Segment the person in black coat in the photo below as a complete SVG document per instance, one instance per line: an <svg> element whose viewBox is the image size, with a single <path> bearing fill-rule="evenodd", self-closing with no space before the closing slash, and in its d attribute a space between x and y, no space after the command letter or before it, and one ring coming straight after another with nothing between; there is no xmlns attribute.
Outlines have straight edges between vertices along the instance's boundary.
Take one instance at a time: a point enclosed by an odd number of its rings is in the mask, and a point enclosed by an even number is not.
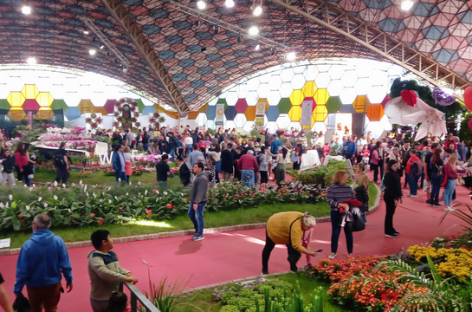
<svg viewBox="0 0 472 312"><path fill-rule="evenodd" d="M387 172L384 178L384 185L385 189L383 198L386 204L385 229L385 236L389 237L396 238L400 233L395 230L393 226L393 216L395 212L397 205L402 203L402 195L401 184L400 179L397 172L400 166L400 164L395 160L390 160L387 165Z"/></svg>
<svg viewBox="0 0 472 312"><path fill-rule="evenodd" d="M181 165L179 170L179 174L181 181L184 186L188 186L190 185L191 177L191 171L192 169L189 161L189 157L188 154L185 154L184 156L184 160Z"/></svg>
<svg viewBox="0 0 472 312"><path fill-rule="evenodd" d="M232 173L233 173L233 160L232 147L233 147L232 143L228 143L227 147L228 148L221 152L220 160L221 158L221 169L223 177L223 181L230 181Z"/></svg>
<svg viewBox="0 0 472 312"><path fill-rule="evenodd" d="M175 150L176 152L177 146L177 141L173 133L171 132L170 131L167 135L169 139L168 142L168 147L170 154L170 161L173 162L174 160Z"/></svg>
<svg viewBox="0 0 472 312"><path fill-rule="evenodd" d="M166 153L168 154L170 152L169 147L169 145L164 135L161 135L160 137L159 146L160 154Z"/></svg>

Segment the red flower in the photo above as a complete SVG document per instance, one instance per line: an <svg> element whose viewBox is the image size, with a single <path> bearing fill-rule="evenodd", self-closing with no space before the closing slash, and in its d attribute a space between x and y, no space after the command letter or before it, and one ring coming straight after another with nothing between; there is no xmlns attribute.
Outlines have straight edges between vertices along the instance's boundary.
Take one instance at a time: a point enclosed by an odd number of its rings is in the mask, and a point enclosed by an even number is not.
<svg viewBox="0 0 472 312"><path fill-rule="evenodd" d="M135 102L132 103L133 106L137 106L137 103Z"/></svg>
<svg viewBox="0 0 472 312"><path fill-rule="evenodd" d="M139 121L138 123L137 121L136 126L139 127L140 125Z"/></svg>
<svg viewBox="0 0 472 312"><path fill-rule="evenodd" d="M118 111L117 113L116 111L114 114L115 117L118 117L119 115Z"/></svg>
<svg viewBox="0 0 472 312"><path fill-rule="evenodd" d="M406 89L401 92L401 94L402 100L408 105L412 107L416 106L417 102L417 96L415 92L410 90L406 90Z"/></svg>
<svg viewBox="0 0 472 312"><path fill-rule="evenodd" d="M120 117L116 118L120 121L122 121L122 117Z"/></svg>
<svg viewBox="0 0 472 312"><path fill-rule="evenodd" d="M120 106L120 104L121 103L117 102L116 101L115 106Z"/></svg>
<svg viewBox="0 0 472 312"><path fill-rule="evenodd" d="M90 217L94 217L95 215L96 214L92 213L91 212Z"/></svg>
<svg viewBox="0 0 472 312"><path fill-rule="evenodd" d="M156 112L155 114L154 112L154 117L156 117L156 118L160 116L160 114Z"/></svg>
<svg viewBox="0 0 472 312"><path fill-rule="evenodd" d="M127 117L129 116L128 113L125 113L124 116Z"/></svg>
<svg viewBox="0 0 472 312"><path fill-rule="evenodd" d="M135 107L132 107L130 108L132 112L133 111L135 110Z"/></svg>
<svg viewBox="0 0 472 312"><path fill-rule="evenodd" d="M26 221L24 220L20 220L20 223L24 223Z"/></svg>
<svg viewBox="0 0 472 312"><path fill-rule="evenodd" d="M127 102L130 103L131 103L131 99L127 99Z"/></svg>
<svg viewBox="0 0 472 312"><path fill-rule="evenodd" d="M96 128L97 126L96 122L95 124L94 122L91 126L93 127L91 128Z"/></svg>
<svg viewBox="0 0 472 312"><path fill-rule="evenodd" d="M123 103L125 102L125 99L121 99L120 102Z"/></svg>
<svg viewBox="0 0 472 312"><path fill-rule="evenodd" d="M172 204L168 203L167 206L168 209L171 209L172 208Z"/></svg>
<svg viewBox="0 0 472 312"><path fill-rule="evenodd" d="M123 210L124 208L123 207L119 207L119 210Z"/></svg>
<svg viewBox="0 0 472 312"><path fill-rule="evenodd" d="M102 121L101 117L100 119L99 117L97 120L98 123L101 123Z"/></svg>
<svg viewBox="0 0 472 312"><path fill-rule="evenodd" d="M18 215L18 218L22 218L24 216L22 215Z"/></svg>
<svg viewBox="0 0 472 312"><path fill-rule="evenodd" d="M136 118L132 118L132 121L135 122L138 120Z"/></svg>
<svg viewBox="0 0 472 312"><path fill-rule="evenodd" d="M138 113L137 111L135 114L135 117L139 117L140 115L139 111Z"/></svg>
<svg viewBox="0 0 472 312"><path fill-rule="evenodd" d="M91 122L91 118L87 118L86 120L87 122Z"/></svg>
<svg viewBox="0 0 472 312"><path fill-rule="evenodd" d="M120 106L119 111L123 111L123 108L121 107Z"/></svg>
<svg viewBox="0 0 472 312"><path fill-rule="evenodd" d="M72 217L70 217L71 222L74 218Z"/></svg>
<svg viewBox="0 0 472 312"><path fill-rule="evenodd" d="M103 224L104 220L103 218L99 220L98 224L101 225Z"/></svg>

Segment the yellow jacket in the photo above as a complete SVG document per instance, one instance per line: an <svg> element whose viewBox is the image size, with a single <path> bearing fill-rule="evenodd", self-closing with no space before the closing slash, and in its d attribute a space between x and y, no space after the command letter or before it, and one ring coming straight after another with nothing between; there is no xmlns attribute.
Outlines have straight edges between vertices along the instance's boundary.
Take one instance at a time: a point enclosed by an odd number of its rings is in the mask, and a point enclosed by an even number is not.
<svg viewBox="0 0 472 312"><path fill-rule="evenodd" d="M289 234L290 225L294 222L291 229L291 243L293 248L299 252L306 253L307 251L301 244L301 240L304 234L302 227L302 218L304 214L299 212L290 211L288 212L284 212L278 213L273 215L268 219L266 227L269 238L276 244L289 244L290 242ZM297 220L295 219L300 218Z"/></svg>

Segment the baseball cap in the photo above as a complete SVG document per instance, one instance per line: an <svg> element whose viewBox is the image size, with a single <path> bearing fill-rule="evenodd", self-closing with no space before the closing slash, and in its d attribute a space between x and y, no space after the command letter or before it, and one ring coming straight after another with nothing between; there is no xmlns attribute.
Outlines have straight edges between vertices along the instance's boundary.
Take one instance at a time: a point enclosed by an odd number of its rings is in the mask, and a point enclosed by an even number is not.
<svg viewBox="0 0 472 312"><path fill-rule="evenodd" d="M232 143L228 143L227 146L228 147L230 148L234 146L233 145Z"/></svg>

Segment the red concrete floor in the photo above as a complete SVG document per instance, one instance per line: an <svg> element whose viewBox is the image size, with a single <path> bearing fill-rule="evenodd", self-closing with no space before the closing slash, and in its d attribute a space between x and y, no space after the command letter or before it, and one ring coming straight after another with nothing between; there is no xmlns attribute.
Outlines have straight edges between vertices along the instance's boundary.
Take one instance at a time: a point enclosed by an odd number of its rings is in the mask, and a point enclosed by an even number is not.
<svg viewBox="0 0 472 312"><path fill-rule="evenodd" d="M190 288L258 275L261 271L261 253L264 245L265 229L251 230L205 235L205 240L193 243L190 236L117 244L114 250L118 255L121 266L131 271L139 280L137 287L141 290L149 290L148 272L143 260L150 264L151 281L157 283L163 275L167 275L172 282L179 278L191 279L186 287ZM439 220L444 212L444 208L434 208L425 204L425 194L419 190L419 197L412 199L405 197L403 205L397 209L394 219L394 226L402 234L397 238L388 238L384 236L383 227L385 212L385 206L382 201L379 210L367 217L368 223L366 231L354 233L354 254L363 256L393 254L401 248L407 248L411 245L428 242L431 238L446 233L454 234L461 230L458 220L450 216L439 226ZM87 255L91 247L70 249L69 253L72 263L74 279L74 290L69 294L64 294L59 305L59 311L77 312L92 311L88 300L89 282L87 270ZM325 249L313 262L328 256L330 249L331 223L319 223L315 229L311 246L312 250ZM5 286L9 294L13 297L12 293L15 277L16 255L0 257L0 270L6 281ZM272 253L268 267L271 273L289 270L285 246L277 246ZM458 187L456 203L470 203L469 191L462 187ZM341 235L337 259L344 259L347 255L344 234ZM298 266L307 264L304 255ZM403 190L407 195L409 190Z"/></svg>

